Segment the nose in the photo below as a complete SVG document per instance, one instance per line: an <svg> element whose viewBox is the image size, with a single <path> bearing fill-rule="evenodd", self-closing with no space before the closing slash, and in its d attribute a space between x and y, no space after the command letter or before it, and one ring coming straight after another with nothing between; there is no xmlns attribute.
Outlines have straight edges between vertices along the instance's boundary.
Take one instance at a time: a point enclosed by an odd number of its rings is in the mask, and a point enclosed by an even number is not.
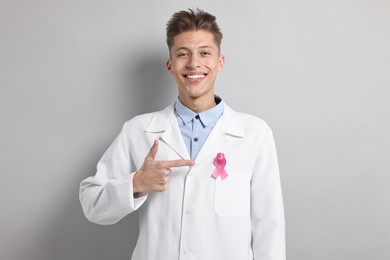
<svg viewBox="0 0 390 260"><path fill-rule="evenodd" d="M195 69L199 67L200 67L199 59L195 56L191 56L188 60L188 62L186 66L187 69Z"/></svg>

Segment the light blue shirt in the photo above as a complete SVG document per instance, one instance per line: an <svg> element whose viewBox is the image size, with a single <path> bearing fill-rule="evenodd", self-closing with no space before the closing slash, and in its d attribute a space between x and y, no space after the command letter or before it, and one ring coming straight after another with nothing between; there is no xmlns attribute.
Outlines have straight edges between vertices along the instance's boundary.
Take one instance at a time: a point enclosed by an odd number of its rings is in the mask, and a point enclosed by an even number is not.
<svg viewBox="0 0 390 260"><path fill-rule="evenodd" d="M197 114L191 110L187 107L178 99L175 104L175 113L182 136L188 152L190 156L191 160L194 160L205 141L216 123L223 113L224 107L222 100L217 96L215 96L215 100L217 105L210 109Z"/></svg>

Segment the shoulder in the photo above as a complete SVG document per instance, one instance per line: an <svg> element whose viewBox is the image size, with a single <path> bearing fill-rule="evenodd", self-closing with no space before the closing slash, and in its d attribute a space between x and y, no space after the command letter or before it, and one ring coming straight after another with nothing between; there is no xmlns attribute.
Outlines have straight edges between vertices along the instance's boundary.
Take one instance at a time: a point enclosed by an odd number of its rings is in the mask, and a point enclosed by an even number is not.
<svg viewBox="0 0 390 260"><path fill-rule="evenodd" d="M251 130L260 131L271 131L271 130L267 122L261 118L258 117L251 114L236 111L231 108L225 104L225 109L226 119L230 121L232 125L237 124L235 125L239 125L245 129L245 133Z"/></svg>
<svg viewBox="0 0 390 260"><path fill-rule="evenodd" d="M172 112L173 114L173 105L171 105L162 110L149 113L140 114L125 122L125 128L134 130L135 129L141 129L145 130L148 127L152 120L158 118L162 120L167 120L169 117Z"/></svg>

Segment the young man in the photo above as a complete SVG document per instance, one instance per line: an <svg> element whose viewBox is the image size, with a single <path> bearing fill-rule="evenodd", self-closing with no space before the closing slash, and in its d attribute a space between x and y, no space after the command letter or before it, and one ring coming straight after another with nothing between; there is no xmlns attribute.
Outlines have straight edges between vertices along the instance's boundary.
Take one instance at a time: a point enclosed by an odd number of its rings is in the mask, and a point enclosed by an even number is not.
<svg viewBox="0 0 390 260"><path fill-rule="evenodd" d="M285 260L285 240L284 213L276 152L272 132L265 122L253 116L233 111L219 97L214 95L214 86L217 75L224 67L224 58L220 53L221 34L214 16L200 10L176 12L167 24L167 40L170 56L167 62L167 69L177 83L179 96L176 102L162 111L138 116L126 122L119 135L98 163L96 175L83 181L80 187L80 199L85 215L90 221L101 224L113 224L135 210L139 212L140 233L132 260L168 260L179 259L214 260Z"/></svg>

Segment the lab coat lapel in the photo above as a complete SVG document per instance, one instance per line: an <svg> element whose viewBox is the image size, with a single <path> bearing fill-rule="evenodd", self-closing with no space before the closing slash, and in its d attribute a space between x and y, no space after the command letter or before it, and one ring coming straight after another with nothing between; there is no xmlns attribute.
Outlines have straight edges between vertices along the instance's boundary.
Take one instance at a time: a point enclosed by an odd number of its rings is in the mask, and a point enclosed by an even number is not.
<svg viewBox="0 0 390 260"><path fill-rule="evenodd" d="M172 149L183 159L190 159L188 153L178 126L177 120L174 114L174 105L172 105L159 112L154 116L146 129L146 132L152 132L156 133L161 132L159 139L164 142Z"/></svg>
<svg viewBox="0 0 390 260"><path fill-rule="evenodd" d="M183 159L188 160L190 159L186 148L181 134L178 125L177 121L169 123L169 126L166 131L162 134L160 138L169 146Z"/></svg>
<svg viewBox="0 0 390 260"><path fill-rule="evenodd" d="M217 153L223 151L229 143L232 138L245 138L245 133L242 124L240 115L225 104L224 105L224 113L218 121L210 133L195 159L197 165L199 164L210 156L215 157Z"/></svg>

